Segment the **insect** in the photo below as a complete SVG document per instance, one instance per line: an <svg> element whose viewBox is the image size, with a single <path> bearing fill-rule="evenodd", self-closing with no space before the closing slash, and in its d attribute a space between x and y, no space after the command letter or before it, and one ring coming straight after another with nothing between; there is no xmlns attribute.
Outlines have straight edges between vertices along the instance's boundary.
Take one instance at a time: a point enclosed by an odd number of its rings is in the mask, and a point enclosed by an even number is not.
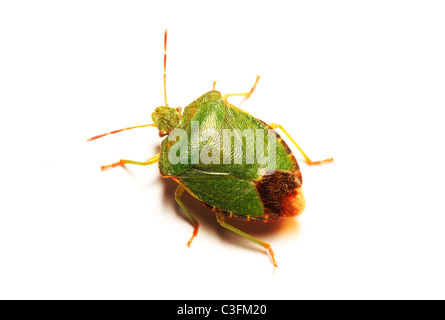
<svg viewBox="0 0 445 320"><path fill-rule="evenodd" d="M275 123L267 124L227 102L229 97L238 96L248 99L255 89L260 77L258 76L250 91L243 93L222 94L215 90L215 81L212 89L188 105L184 110L170 107L167 102L166 77L167 51L167 30L164 32L164 106L157 107L151 116L154 123L116 130L90 138L89 141L127 130L151 126L158 128L160 137L165 137L162 143L160 153L143 162L123 159L109 165L101 166L102 170L129 164L145 166L158 163L160 174L165 178L171 178L179 184L175 192L175 199L194 227L192 235L187 244L189 247L198 232L199 223L180 198L187 191L215 213L217 220L221 226L263 247L269 252L273 265L277 266L273 250L269 244L245 233L227 222L227 218L233 218L245 221L267 223L287 217L296 217L305 209L305 198L302 189L302 179L299 166L291 150L274 129L280 129L296 147L303 156L306 164L317 165L332 162L333 158L317 161L312 161L283 127ZM272 167L271 162L245 161L249 156L248 152L255 153L260 146L255 145L248 150L247 138L241 135L248 131L255 132L264 131L266 136L256 138L256 142L269 140L273 142L274 149L268 149L268 157L275 160ZM220 145L215 137L216 132L223 135L227 132L232 133L225 141L229 145ZM188 141L194 130L199 132L198 140L189 144L182 143ZM181 162L174 158L185 149ZM231 147L233 141L238 143L239 149ZM206 164L203 159L214 159ZM178 130L184 135L177 135ZM224 155L218 154L221 149ZM197 152L195 156L192 149Z"/></svg>

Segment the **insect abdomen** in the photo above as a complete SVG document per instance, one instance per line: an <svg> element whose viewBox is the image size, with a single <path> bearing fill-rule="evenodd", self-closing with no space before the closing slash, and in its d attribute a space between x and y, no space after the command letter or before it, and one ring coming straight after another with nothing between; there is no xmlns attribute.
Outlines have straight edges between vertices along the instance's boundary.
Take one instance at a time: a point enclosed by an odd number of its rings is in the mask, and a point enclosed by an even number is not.
<svg viewBox="0 0 445 320"><path fill-rule="evenodd" d="M304 195L301 186L301 175L299 170L295 172L282 170L277 170L269 175L265 175L259 180L255 182L256 188L263 204L264 214L277 214L281 217L297 216L304 210L305 204Z"/></svg>

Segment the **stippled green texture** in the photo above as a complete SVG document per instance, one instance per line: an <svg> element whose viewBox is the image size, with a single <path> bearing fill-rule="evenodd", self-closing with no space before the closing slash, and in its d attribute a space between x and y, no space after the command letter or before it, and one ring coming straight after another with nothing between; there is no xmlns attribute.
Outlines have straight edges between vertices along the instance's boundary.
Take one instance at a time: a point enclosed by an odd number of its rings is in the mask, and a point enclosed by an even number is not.
<svg viewBox="0 0 445 320"><path fill-rule="evenodd" d="M156 108L152 115L152 119L156 126L160 132L168 133L179 126L181 122L181 118L177 110L173 108L166 106L161 106Z"/></svg>
<svg viewBox="0 0 445 320"><path fill-rule="evenodd" d="M250 181L241 179L236 177L226 176L207 176L201 172L199 177L195 178L187 176L180 179L181 184L193 195L203 202L215 207L223 210L257 217L261 217L263 213L263 207L254 184ZM194 169L189 170L194 172Z"/></svg>
<svg viewBox="0 0 445 320"><path fill-rule="evenodd" d="M267 140L274 137L267 129L266 125L246 112L225 102L218 91L210 91L187 106L184 110L183 118L178 128L183 130L187 133L187 137L179 137L174 141L170 141L166 137L162 143L159 165L160 173L166 177L174 177L191 193L197 198L207 204L223 210L240 214L260 217L263 213L262 203L255 186L254 181L260 180L263 175L272 169L295 171L295 165L289 157L286 150L280 143L276 141L276 168L269 168L267 163L261 164L257 162L250 164L246 164L246 151L251 149L246 146L248 140L241 135L246 128L252 131L259 129L264 130L264 145L267 146ZM196 149L200 154L207 147L216 143L210 134L213 130L223 137L225 128L233 132L230 145L219 142L220 153L219 164L212 163L206 164L201 162L193 164L191 143L196 143ZM172 164L168 158L168 153L171 147L185 138L189 139L188 148L188 164ZM195 139L191 138L192 128L192 121L197 121L201 139ZM224 164L224 150L226 150L230 160L230 164ZM233 146L236 139L242 146L241 150L236 150ZM243 163L239 164L234 163L235 157L241 157ZM266 156L268 155L266 147Z"/></svg>

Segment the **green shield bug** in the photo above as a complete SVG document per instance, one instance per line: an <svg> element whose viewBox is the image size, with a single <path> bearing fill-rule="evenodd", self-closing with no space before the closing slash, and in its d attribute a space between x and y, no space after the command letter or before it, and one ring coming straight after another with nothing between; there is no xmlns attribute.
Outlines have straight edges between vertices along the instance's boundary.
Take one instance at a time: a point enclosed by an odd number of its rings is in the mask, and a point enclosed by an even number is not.
<svg viewBox="0 0 445 320"><path fill-rule="evenodd" d="M274 123L267 124L229 103L227 99L233 96L250 97L259 79L258 75L250 92L223 95L215 89L215 81L212 90L206 93L183 109L169 107L167 102L166 85L167 29L164 36L164 93L165 105L156 108L152 115L153 124L125 128L90 138L89 141L126 130L150 126L158 128L160 137L166 136L162 142L161 153L143 162L123 159L109 165L101 166L101 170L130 164L146 166L158 162L160 174L165 178L171 178L179 184L175 192L175 199L188 217L194 228L192 236L188 242L188 247L198 232L199 223L180 199L185 190L213 211L220 225L265 248L269 253L275 268L277 265L270 244L253 237L227 223L225 218L234 218L246 221L267 223L286 217L296 217L305 209L305 200L302 188L302 179L299 166L291 150L274 129L280 129L290 140L304 157L306 164L315 165L332 162L332 158L319 161L312 161L282 126Z"/></svg>

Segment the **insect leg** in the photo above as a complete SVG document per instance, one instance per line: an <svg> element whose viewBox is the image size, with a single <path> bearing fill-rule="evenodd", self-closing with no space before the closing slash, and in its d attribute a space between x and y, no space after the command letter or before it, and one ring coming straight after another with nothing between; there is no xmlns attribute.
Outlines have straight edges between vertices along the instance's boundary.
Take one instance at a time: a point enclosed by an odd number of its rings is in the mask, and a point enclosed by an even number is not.
<svg viewBox="0 0 445 320"><path fill-rule="evenodd" d="M274 129L278 128L282 130L285 134L292 142L297 148L303 156L307 165L318 165L326 163L333 162L334 160L333 158L329 158L324 160L318 161L312 161L305 153L292 137L289 134L280 124L273 123L268 125L268 128Z"/></svg>
<svg viewBox="0 0 445 320"><path fill-rule="evenodd" d="M273 250L271 249L271 245L267 243L253 237L247 234L236 228L225 222L224 217L221 213L216 213L216 217L221 226L229 230L234 232L243 237L267 249L271 257L274 266L277 267L277 265L274 254Z"/></svg>
<svg viewBox="0 0 445 320"><path fill-rule="evenodd" d="M248 99L251 95L255 89L258 82L261 76L257 75L256 80L253 86L249 92L242 93L238 93L228 94L224 95L223 99L227 102L227 100L229 97L236 96L241 96L245 97L242 103Z"/></svg>
<svg viewBox="0 0 445 320"><path fill-rule="evenodd" d="M130 160L122 159L117 162L107 165L101 166L101 169L102 171L107 169L112 168L119 166L122 166L126 164L131 164L144 166L153 164L159 161L160 155L159 153L158 155L156 155L143 162L136 161Z"/></svg>
<svg viewBox="0 0 445 320"><path fill-rule="evenodd" d="M199 227L199 223L197 221L190 212L183 202L182 203L181 197L186 189L183 186L179 185L175 192L175 199L176 201L184 211L191 222L194 228L194 230L192 236L187 243L188 247L190 247L192 241L197 234L198 232Z"/></svg>

